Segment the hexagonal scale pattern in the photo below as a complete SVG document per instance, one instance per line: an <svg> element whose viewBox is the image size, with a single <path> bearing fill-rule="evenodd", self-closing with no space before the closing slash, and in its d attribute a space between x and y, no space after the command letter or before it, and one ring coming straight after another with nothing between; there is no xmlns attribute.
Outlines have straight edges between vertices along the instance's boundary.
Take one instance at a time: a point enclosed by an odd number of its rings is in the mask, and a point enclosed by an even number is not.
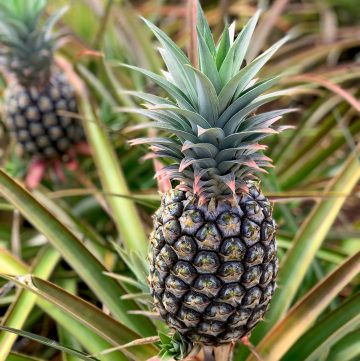
<svg viewBox="0 0 360 361"><path fill-rule="evenodd" d="M62 156L68 152L73 145L84 139L84 135L80 120L71 117L70 113L78 113L74 88L71 86L64 73L58 71L54 71L48 84L40 88L33 86L26 88L16 83L8 87L5 94L4 109L5 120L12 134L15 138L23 153L30 156L35 156L42 159L50 159L56 157Z"/></svg>
<svg viewBox="0 0 360 361"><path fill-rule="evenodd" d="M207 345L217 345L237 340L248 334L255 325L263 318L275 289L275 281L278 265L276 254L275 223L272 217L272 205L262 194L257 184L252 182L249 185L249 193L237 195L237 203L234 207L234 201L218 200L215 211L212 206L211 213L205 205L197 207L197 198L176 188L163 195L160 209L154 215L154 230L150 238L151 250L149 257L150 263L150 284L155 306L169 326L175 329L191 342L200 342Z"/></svg>

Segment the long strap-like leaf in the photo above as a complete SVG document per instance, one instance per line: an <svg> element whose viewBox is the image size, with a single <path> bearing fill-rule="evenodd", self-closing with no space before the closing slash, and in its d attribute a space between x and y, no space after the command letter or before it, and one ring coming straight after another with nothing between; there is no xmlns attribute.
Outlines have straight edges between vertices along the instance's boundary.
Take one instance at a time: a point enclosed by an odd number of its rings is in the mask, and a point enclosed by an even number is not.
<svg viewBox="0 0 360 361"><path fill-rule="evenodd" d="M144 317L128 315L128 311L138 308L133 301L120 299L124 292L119 283L103 274L107 271L104 266L100 263L67 226L62 223L32 195L2 170L0 170L0 193L11 203L42 233L48 238L50 242L88 285L98 297L124 325L144 336L152 336L155 332L154 328L150 321Z"/></svg>
<svg viewBox="0 0 360 361"><path fill-rule="evenodd" d="M329 275L306 294L288 313L283 319L278 322L262 340L257 347L257 351L261 356L263 361L278 361L315 321L319 316L328 306L334 298L360 271L360 252L359 252L344 262ZM255 361L254 355L248 357L247 361Z"/></svg>
<svg viewBox="0 0 360 361"><path fill-rule="evenodd" d="M337 216L347 197L334 197L322 200L317 203L299 230L293 242L293 246L288 251L281 265L278 280L279 288L274 295L269 312L267 316L268 321L256 329L254 333L254 342L262 339L267 332L286 312L290 306L316 254ZM334 179L324 192L324 196L327 192L340 192L343 194L349 194L360 178L360 170L358 157L356 153L352 153L349 157L342 170L338 176Z"/></svg>

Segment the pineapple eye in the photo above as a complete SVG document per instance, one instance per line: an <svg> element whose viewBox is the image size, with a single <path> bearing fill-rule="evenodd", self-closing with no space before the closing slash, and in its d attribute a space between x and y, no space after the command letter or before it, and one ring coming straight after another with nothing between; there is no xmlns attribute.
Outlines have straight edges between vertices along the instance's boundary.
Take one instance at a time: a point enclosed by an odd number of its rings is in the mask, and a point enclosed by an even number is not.
<svg viewBox="0 0 360 361"><path fill-rule="evenodd" d="M200 313L197 312L192 309L182 306L178 314L178 317L186 326L191 327L196 327L200 321L201 320L201 316Z"/></svg>
<svg viewBox="0 0 360 361"><path fill-rule="evenodd" d="M225 320L234 312L234 308L230 305L226 303L218 303L214 302L207 307L205 314L205 318L208 319L221 320L221 321Z"/></svg>
<svg viewBox="0 0 360 361"><path fill-rule="evenodd" d="M261 275L261 267L257 265L258 266L251 267L244 273L242 277L242 281L244 285L246 288L250 288L259 283L259 282Z"/></svg>
<svg viewBox="0 0 360 361"><path fill-rule="evenodd" d="M150 280L151 287L152 287L156 294L160 295L164 289L164 280L160 273L161 272L155 271L151 277Z"/></svg>
<svg viewBox="0 0 360 361"><path fill-rule="evenodd" d="M276 249L275 242L271 242L266 249L265 253L264 262L265 263L267 263L273 260L276 256Z"/></svg>
<svg viewBox="0 0 360 361"><path fill-rule="evenodd" d="M190 291L185 295L185 296L183 300L184 304L188 307L196 311L201 311L202 313L204 309L209 305L210 301L208 297L202 294L196 292Z"/></svg>
<svg viewBox="0 0 360 361"><path fill-rule="evenodd" d="M166 287L174 294L179 297L181 297L188 291L189 287L189 286L178 278L173 275L171 275L167 277L166 282Z"/></svg>
<svg viewBox="0 0 360 361"><path fill-rule="evenodd" d="M254 201L250 201L245 203L244 210L246 217L255 222L259 224L264 220L264 216L262 212L261 213L261 208L258 202Z"/></svg>
<svg viewBox="0 0 360 361"><path fill-rule="evenodd" d="M202 225L204 220L201 212L196 210L187 210L186 212L185 210L179 220L181 225L181 228L183 232L191 235L194 235Z"/></svg>
<svg viewBox="0 0 360 361"><path fill-rule="evenodd" d="M228 239L225 239L221 247L220 252L225 261L236 260L241 261L243 258L245 254L246 250L246 248L243 242L238 238L232 238Z"/></svg>
<svg viewBox="0 0 360 361"><path fill-rule="evenodd" d="M163 232L165 239L168 244L172 244L180 237L181 233L180 225L178 221L176 220L170 220L163 225Z"/></svg>
<svg viewBox="0 0 360 361"><path fill-rule="evenodd" d="M185 192L182 191L178 189L171 189L170 191L165 193L163 200L163 204L166 206L172 203L176 203L185 200Z"/></svg>
<svg viewBox="0 0 360 361"><path fill-rule="evenodd" d="M189 261L192 260L196 253L197 249L197 247L192 237L188 236L183 236L178 239L178 240L173 246L179 258L180 259Z"/></svg>
<svg viewBox="0 0 360 361"><path fill-rule="evenodd" d="M219 216L217 220L217 224L221 231L224 237L229 237L238 236L240 233L240 218L236 215L232 213L228 212L224 212Z"/></svg>
<svg viewBox="0 0 360 361"><path fill-rule="evenodd" d="M249 265L253 266L262 263L265 255L265 252L262 246L258 243L259 244L256 244L250 248L248 250L246 253L245 260Z"/></svg>
<svg viewBox="0 0 360 361"><path fill-rule="evenodd" d="M192 332L187 334L187 337L194 343L201 343L207 345L211 345L216 344L216 338L212 336L210 336L199 334L195 331Z"/></svg>
<svg viewBox="0 0 360 361"><path fill-rule="evenodd" d="M171 266L177 259L176 253L174 251L169 245L165 245L161 250L159 254L159 255L166 264L166 265Z"/></svg>
<svg viewBox="0 0 360 361"><path fill-rule="evenodd" d="M197 243L200 249L203 250L209 250L216 251L219 249L221 242L221 236L215 224L211 223L207 223L197 232L196 237Z"/></svg>
<svg viewBox="0 0 360 361"><path fill-rule="evenodd" d="M267 245L271 242L274 236L275 232L275 227L273 223L274 222L264 222L261 227L260 236L261 234L261 242Z"/></svg>
<svg viewBox="0 0 360 361"><path fill-rule="evenodd" d="M267 285L272 279L274 274L274 265L271 263L269 263L269 264L265 266L260 279L260 282L263 287Z"/></svg>
<svg viewBox="0 0 360 361"><path fill-rule="evenodd" d="M275 289L275 287L273 283L270 283L263 291L260 301L260 304L265 304L266 306L269 302L270 301Z"/></svg>
<svg viewBox="0 0 360 361"><path fill-rule="evenodd" d="M215 252L210 252L202 251L197 254L194 261L194 265L198 272L202 274L208 273L212 273L216 272L220 264L220 262L218 257Z"/></svg>
<svg viewBox="0 0 360 361"><path fill-rule="evenodd" d="M201 333L210 334L208 335L216 336L225 331L226 327L226 326L223 322L215 321L208 321L206 322L201 322L198 326L198 332Z"/></svg>
<svg viewBox="0 0 360 361"><path fill-rule="evenodd" d="M242 223L242 233L241 231L242 238L247 246L250 246L256 243L259 239L260 227L255 223L247 219L245 219Z"/></svg>
<svg viewBox="0 0 360 361"><path fill-rule="evenodd" d="M220 299L227 303L228 303L233 306L236 307L240 304L243 297L245 293L245 290L237 283L232 283L230 284L226 284L221 290L219 296L220 294Z"/></svg>
<svg viewBox="0 0 360 361"><path fill-rule="evenodd" d="M222 284L221 282L216 276L212 275L200 275L196 280L193 287L195 289L198 291L203 293L209 297L213 297L216 296L220 289Z"/></svg>
<svg viewBox="0 0 360 361"><path fill-rule="evenodd" d="M164 208L162 218L164 223L170 220L171 219L178 217L181 215L183 208L182 203L178 202L179 203L173 203L169 205Z"/></svg>
<svg viewBox="0 0 360 361"><path fill-rule="evenodd" d="M221 336L224 341L227 342L237 341L238 340L247 334L248 331L247 331L246 327L242 327L238 328L228 331Z"/></svg>
<svg viewBox="0 0 360 361"><path fill-rule="evenodd" d="M246 325L247 322L251 314L251 311L247 309L243 308L239 310L238 310L231 316L230 317L228 321L234 327L239 327L245 325Z"/></svg>
<svg viewBox="0 0 360 361"><path fill-rule="evenodd" d="M241 262L227 262L222 264L218 272L219 277L223 280L222 281L227 283L239 281L241 277L241 276L244 272L244 268Z"/></svg>
<svg viewBox="0 0 360 361"><path fill-rule="evenodd" d="M166 319L169 326L174 328L182 332L186 332L189 330L185 324L177 319L177 318L170 314L169 313Z"/></svg>
<svg viewBox="0 0 360 361"><path fill-rule="evenodd" d="M243 299L242 305L245 307L253 308L257 306L262 295L262 294L261 290L257 287L254 287L247 291L247 292Z"/></svg>
<svg viewBox="0 0 360 361"><path fill-rule="evenodd" d="M265 313L267 309L267 306L256 309L255 311L254 311L249 320L247 326L250 330L252 328L260 321L258 320L262 320Z"/></svg>
<svg viewBox="0 0 360 361"><path fill-rule="evenodd" d="M159 227L152 235L150 238L150 242L153 248L158 251L165 245L165 239L162 231L162 227Z"/></svg>
<svg viewBox="0 0 360 361"><path fill-rule="evenodd" d="M189 262L182 261L178 261L175 265L173 269L173 274L182 280L186 283L191 283L195 278L197 274L197 273L193 266L188 263Z"/></svg>
<svg viewBox="0 0 360 361"><path fill-rule="evenodd" d="M179 302L177 298L172 294L169 292L165 291L163 296L162 298L162 302L165 308L169 313L174 314L176 313L179 307Z"/></svg>

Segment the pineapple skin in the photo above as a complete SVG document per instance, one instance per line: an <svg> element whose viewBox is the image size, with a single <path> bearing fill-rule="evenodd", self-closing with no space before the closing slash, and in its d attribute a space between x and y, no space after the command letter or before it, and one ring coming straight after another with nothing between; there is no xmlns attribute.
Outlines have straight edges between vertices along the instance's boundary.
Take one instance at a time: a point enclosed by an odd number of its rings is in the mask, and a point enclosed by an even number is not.
<svg viewBox="0 0 360 361"><path fill-rule="evenodd" d="M163 194L161 205L154 217L154 229L150 241L150 271L149 282L155 306L161 316L171 328L177 330L184 338L193 343L216 346L238 340L247 335L263 317L268 308L276 286L275 280L278 269L278 261L276 253L275 223L272 217L272 207L269 201L261 192L257 183L248 183L249 192L236 195L236 200L225 200L211 201L207 205L199 206L197 198L189 192L185 193L177 188Z"/></svg>
<svg viewBox="0 0 360 361"><path fill-rule="evenodd" d="M81 125L80 120L72 118L70 115L62 115L61 112L78 113L75 92L72 86L63 72L57 69L52 71L49 81L40 87L33 85L25 87L14 81L6 90L4 102L4 118L21 151L25 155L41 159L50 160L54 158L60 158L67 154L75 144L80 142L84 138L84 134Z"/></svg>

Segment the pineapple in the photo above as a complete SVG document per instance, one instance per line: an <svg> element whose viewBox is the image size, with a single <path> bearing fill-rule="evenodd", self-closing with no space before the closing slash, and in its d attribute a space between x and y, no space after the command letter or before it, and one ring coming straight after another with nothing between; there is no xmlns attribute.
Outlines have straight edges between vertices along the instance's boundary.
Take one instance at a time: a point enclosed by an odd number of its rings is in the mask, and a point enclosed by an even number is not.
<svg viewBox="0 0 360 361"><path fill-rule="evenodd" d="M278 269L275 234L276 226L272 214L272 205L262 193L256 173L271 165L271 160L261 153L266 148L258 142L271 134L278 133L285 128L272 125L291 109L274 110L255 114L256 109L287 92L280 91L263 94L275 84L279 77L258 81L254 76L287 39L281 40L252 61L244 65L253 32L259 17L258 11L234 40L234 25L226 26L218 46L214 41L203 11L199 6L197 30L199 67L192 66L189 59L168 36L152 24L145 20L161 44L160 52L167 67L163 76L129 65L124 66L141 73L151 79L169 94L166 98L140 92L129 92L145 102L145 109L128 109L155 120L132 128L139 129L153 127L171 135L131 140L132 144L149 144L154 157L169 159L161 174L177 184L175 188L163 193L160 207L154 215L154 228L150 240L150 271L149 282L155 306L166 323L190 344L216 346L236 341L246 336L265 315L276 286L275 280ZM173 350L180 347L169 347Z"/></svg>
<svg viewBox="0 0 360 361"><path fill-rule="evenodd" d="M78 120L75 119L70 115L77 112L75 92L64 73L54 65L53 53L58 44L59 34L52 33L52 28L65 10L62 9L51 17L44 24L40 24L40 19L47 2L43 0L0 0L0 58L3 66L10 76L10 81L4 96L4 117L23 154L36 159L49 160L56 158L62 158L71 148L75 144L81 141L83 137L83 132Z"/></svg>

